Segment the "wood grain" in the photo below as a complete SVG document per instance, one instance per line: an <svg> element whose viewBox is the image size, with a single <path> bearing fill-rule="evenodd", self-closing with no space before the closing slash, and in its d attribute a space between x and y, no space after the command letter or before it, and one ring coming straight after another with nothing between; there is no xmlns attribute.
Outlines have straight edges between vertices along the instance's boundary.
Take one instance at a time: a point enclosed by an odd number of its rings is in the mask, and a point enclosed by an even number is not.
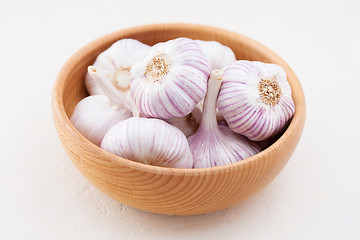
<svg viewBox="0 0 360 240"><path fill-rule="evenodd" d="M178 215L187 215L211 212L232 206L250 197L271 182L279 173L291 156L301 136L305 119L305 100L301 86L296 76L289 66L280 57L270 50L257 42L239 34L221 29L207 26L177 23L179 24L159 24L136 27L115 32L100 38L90 43L78 51L68 60L59 73L53 90L52 101L53 116L58 134L68 155L76 167L92 184L111 197L133 207L151 212ZM87 66L93 63L97 55L116 41L123 38L133 38L150 45L178 37L185 37L196 39L215 40L232 48L238 59L255 60L276 63L285 69L292 89L296 110L294 117L285 132L269 147L255 156L237 163L218 167L198 169L181 169L165 168L146 165L121 158L106 152L93 144L85 138L74 128L69 119L75 106L87 93L85 89L84 80Z"/></svg>

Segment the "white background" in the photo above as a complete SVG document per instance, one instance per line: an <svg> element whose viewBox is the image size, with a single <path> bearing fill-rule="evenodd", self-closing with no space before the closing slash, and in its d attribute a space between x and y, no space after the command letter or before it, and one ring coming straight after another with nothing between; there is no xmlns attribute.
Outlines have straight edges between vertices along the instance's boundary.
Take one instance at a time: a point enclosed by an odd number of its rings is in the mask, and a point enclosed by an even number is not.
<svg viewBox="0 0 360 240"><path fill-rule="evenodd" d="M205 1L183 0L176 3L172 1L53 1L0 1L0 160L0 239L246 239L360 239L360 158L358 153L360 146L359 108L360 76L360 4L358 0L327 1L313 0L291 1L282 0L260 1ZM74 167L64 151L56 134L51 114L51 93L55 78L61 67L73 53L87 43L105 34L128 27L158 22L184 22L211 25L238 32L254 39L269 47L285 59L298 76L304 89L307 102L307 118L303 136L292 158L277 178L262 191L248 200L234 207L214 213L190 217L166 216L148 213L128 207L108 197L89 184Z"/></svg>

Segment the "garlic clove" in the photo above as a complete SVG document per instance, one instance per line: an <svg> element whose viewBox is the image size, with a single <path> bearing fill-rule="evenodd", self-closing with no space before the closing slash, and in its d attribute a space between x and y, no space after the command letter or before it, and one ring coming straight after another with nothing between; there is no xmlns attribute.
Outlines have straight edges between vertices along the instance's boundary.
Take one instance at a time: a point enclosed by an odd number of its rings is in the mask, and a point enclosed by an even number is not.
<svg viewBox="0 0 360 240"><path fill-rule="evenodd" d="M167 119L175 117L183 117L190 113L198 102L205 96L207 81L210 71L210 66L207 59L196 42L187 38L179 38L154 45L143 60L134 64L131 69L131 78L130 93L136 105L144 115L156 118Z"/></svg>
<svg viewBox="0 0 360 240"><path fill-rule="evenodd" d="M218 109L225 119L232 130L254 141L260 141L274 135L280 131L289 119L291 119L295 111L295 106L291 96L291 88L287 80L285 71L279 65L259 62L254 62L242 60L234 63L226 68L223 75L223 82L217 102Z"/></svg>
<svg viewBox="0 0 360 240"><path fill-rule="evenodd" d="M144 44L134 39L121 39L113 44L106 50L100 54L98 56L93 64L93 66L97 68L108 72L110 77L108 79L119 92L126 94L129 90L131 78L130 77L130 70L132 65L136 62L144 58L149 50L150 46ZM86 74L85 81L86 87L90 95L94 95L103 94L102 90L89 74Z"/></svg>
<svg viewBox="0 0 360 240"><path fill-rule="evenodd" d="M245 138L234 133L226 126L219 126L216 119L216 101L221 84L222 71L216 70L212 70L208 85L208 89L204 103L204 109L200 126L196 134L193 135L188 138L190 149L193 155L195 168L201 168L219 166L236 162L247 158L261 151L260 147L256 144L251 142Z"/></svg>
<svg viewBox="0 0 360 240"><path fill-rule="evenodd" d="M98 146L100 146L102 139L107 131L115 124L127 118L131 117L131 112L126 109L119 109L116 105L112 104L106 96L102 95L92 95L94 96L89 96L81 100L76 106L70 119L75 128L84 136L89 140Z"/></svg>
<svg viewBox="0 0 360 240"><path fill-rule="evenodd" d="M188 137L196 133L198 129L201 119L201 113L199 109L198 108L194 108L194 110L189 114L184 117L179 117L173 118L166 120L166 122L176 127L182 131L186 137Z"/></svg>
<svg viewBox="0 0 360 240"><path fill-rule="evenodd" d="M210 63L212 71L217 69L220 70L227 66L236 61L236 58L234 53L231 48L228 47L216 41L211 41L195 40L200 46L202 50L208 59Z"/></svg>
<svg viewBox="0 0 360 240"><path fill-rule="evenodd" d="M142 163L164 167L185 168L192 168L193 164L193 160L186 137L180 130L162 120L132 117L117 124L109 130L103 139L101 146L103 149L118 156Z"/></svg>

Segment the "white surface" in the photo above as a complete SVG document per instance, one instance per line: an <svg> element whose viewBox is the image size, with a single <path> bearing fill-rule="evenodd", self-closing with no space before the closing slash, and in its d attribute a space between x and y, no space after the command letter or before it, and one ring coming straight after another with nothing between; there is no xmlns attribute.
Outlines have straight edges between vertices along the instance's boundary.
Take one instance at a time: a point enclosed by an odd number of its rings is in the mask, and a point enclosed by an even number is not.
<svg viewBox="0 0 360 240"><path fill-rule="evenodd" d="M0 144L1 167L0 172L1 193L0 204L0 239L217 239L360 239L360 210L359 103L360 5L360 1L279 1L190 1L184 0L176 4L171 1L88 1L4 1L0 1L0 79L1 83L0 106L1 111ZM158 22L185 22L205 24L225 28L248 36L266 45L283 57L297 74L305 91L307 102L307 120L302 139L293 157L278 177L265 189L247 201L229 209L210 214L186 217L165 216L147 213L126 206L107 197L87 182L74 167L62 148L53 125L50 102L52 87L57 73L68 58L83 45L109 32L132 26Z"/></svg>

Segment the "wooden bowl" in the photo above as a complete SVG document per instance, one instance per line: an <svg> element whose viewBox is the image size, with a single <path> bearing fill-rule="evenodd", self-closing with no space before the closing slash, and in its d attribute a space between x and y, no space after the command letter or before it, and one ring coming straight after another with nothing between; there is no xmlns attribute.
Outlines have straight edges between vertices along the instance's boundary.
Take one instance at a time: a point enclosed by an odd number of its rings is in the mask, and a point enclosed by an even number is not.
<svg viewBox="0 0 360 240"><path fill-rule="evenodd" d="M111 197L130 206L150 212L177 215L188 215L206 213L230 207L250 197L271 182L279 173L291 156L301 136L305 118L305 100L301 86L293 71L280 57L270 50L257 42L239 34L218 28L200 25L186 24L156 24L125 29L109 34L90 43L78 51L68 60L59 73L53 90L52 103L53 115L57 131L63 145L68 155L76 167L92 184ZM104 151L89 141L76 130L69 120L75 105L88 94L85 88L84 79L87 67L93 63L97 55L106 49L114 42L123 38L133 38L149 45L184 36L194 39L215 40L232 48L236 55L237 59L254 60L275 63L284 68L291 86L296 109L295 115L284 133L269 147L255 156L236 163L217 167L197 169L181 169L158 167L139 163L116 156Z"/></svg>

